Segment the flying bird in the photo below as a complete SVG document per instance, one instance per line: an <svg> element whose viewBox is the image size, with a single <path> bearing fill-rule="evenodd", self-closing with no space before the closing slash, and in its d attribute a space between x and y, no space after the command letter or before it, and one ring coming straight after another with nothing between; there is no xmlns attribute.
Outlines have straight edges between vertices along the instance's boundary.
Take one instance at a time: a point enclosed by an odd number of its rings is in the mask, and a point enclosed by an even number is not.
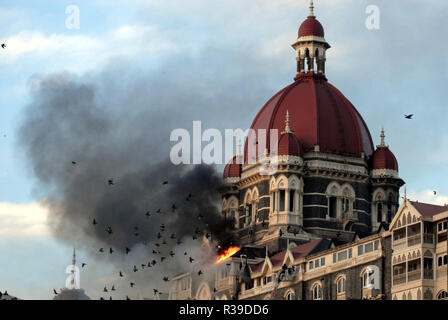
<svg viewBox="0 0 448 320"><path fill-rule="evenodd" d="M106 285L103 290L103 292L108 292L108 291L106 287Z"/></svg>
<svg viewBox="0 0 448 320"><path fill-rule="evenodd" d="M126 250L126 254L128 254L131 250L131 248L130 250L127 246L125 249Z"/></svg>
<svg viewBox="0 0 448 320"><path fill-rule="evenodd" d="M112 228L109 226L106 230L107 233L109 233L109 235L112 234Z"/></svg>
<svg viewBox="0 0 448 320"><path fill-rule="evenodd" d="M74 166L78 163L76 161L71 161L72 165Z"/></svg>
<svg viewBox="0 0 448 320"><path fill-rule="evenodd" d="M81 267L82 265L82 268L87 265L86 263L82 263Z"/></svg>
<svg viewBox="0 0 448 320"><path fill-rule="evenodd" d="M412 119L413 115L414 114L410 114L409 115L405 115L403 116L407 119Z"/></svg>
<svg viewBox="0 0 448 320"><path fill-rule="evenodd" d="M134 288L132 287L136 284L132 282L130 284L131 288Z"/></svg>
<svg viewBox="0 0 448 320"><path fill-rule="evenodd" d="M109 185L114 185L114 183L113 179L109 179L108 182Z"/></svg>
<svg viewBox="0 0 448 320"><path fill-rule="evenodd" d="M155 296L159 291L157 289L153 289L154 293Z"/></svg>
<svg viewBox="0 0 448 320"><path fill-rule="evenodd" d="M110 253L111 255L114 251L111 247L109 251L110 251Z"/></svg>
<svg viewBox="0 0 448 320"><path fill-rule="evenodd" d="M4 43L2 43L1 46L4 50L6 48L6 44Z"/></svg>
<svg viewBox="0 0 448 320"><path fill-rule="evenodd" d="M174 203L172 206L172 211L174 212L176 209L176 207Z"/></svg>
<svg viewBox="0 0 448 320"><path fill-rule="evenodd" d="M139 270L137 268L134 264L134 268L133 271L136 272Z"/></svg>
<svg viewBox="0 0 448 320"><path fill-rule="evenodd" d="M147 211L145 214L145 215L148 219L150 216L150 211Z"/></svg>
<svg viewBox="0 0 448 320"><path fill-rule="evenodd" d="M190 264L191 263L195 260L191 257L189 257Z"/></svg>
<svg viewBox="0 0 448 320"><path fill-rule="evenodd" d="M200 270L198 272L198 276L199 276L204 273Z"/></svg>
<svg viewBox="0 0 448 320"><path fill-rule="evenodd" d="M122 271L120 271L119 274L120 277L123 277Z"/></svg>
<svg viewBox="0 0 448 320"><path fill-rule="evenodd" d="M164 185L168 184L168 181L164 181L163 184Z"/></svg>
<svg viewBox="0 0 448 320"><path fill-rule="evenodd" d="M161 257L161 262L163 262L166 258L167 257Z"/></svg>
<svg viewBox="0 0 448 320"><path fill-rule="evenodd" d="M99 252L103 252L102 253L105 251L103 250L105 249L101 248L100 247Z"/></svg>
<svg viewBox="0 0 448 320"><path fill-rule="evenodd" d="M438 193L434 190L433 193L435 195Z"/></svg>
<svg viewBox="0 0 448 320"><path fill-rule="evenodd" d="M111 291L115 291L116 290L114 286L114 284L111 289Z"/></svg>
<svg viewBox="0 0 448 320"><path fill-rule="evenodd" d="M168 277L163 277L163 281L167 282L170 281Z"/></svg>
<svg viewBox="0 0 448 320"><path fill-rule="evenodd" d="M54 288L53 290L54 294L57 295L58 294L56 290ZM6 292L5 293L6 295Z"/></svg>
<svg viewBox="0 0 448 320"><path fill-rule="evenodd" d="M96 225L97 223L97 222L94 217L93 221L93 225Z"/></svg>

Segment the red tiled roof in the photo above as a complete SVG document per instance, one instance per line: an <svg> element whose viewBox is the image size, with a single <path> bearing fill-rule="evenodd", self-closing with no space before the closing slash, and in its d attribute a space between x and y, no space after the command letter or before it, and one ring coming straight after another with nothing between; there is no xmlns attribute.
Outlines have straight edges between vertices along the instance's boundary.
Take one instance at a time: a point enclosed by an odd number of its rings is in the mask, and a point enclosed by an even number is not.
<svg viewBox="0 0 448 320"><path fill-rule="evenodd" d="M448 206L443 206L430 204L418 202L410 201L411 205L415 207L418 212L424 216L431 217L439 213L446 211L448 211Z"/></svg>
<svg viewBox="0 0 448 320"><path fill-rule="evenodd" d="M237 162L237 156L235 155L227 164L225 167L223 174L223 178L236 177L240 177L242 165L238 163Z"/></svg>
<svg viewBox="0 0 448 320"><path fill-rule="evenodd" d="M296 136L292 133L284 133L286 134L282 134L279 140L278 151L278 155L287 155L298 156L302 156L302 151L301 146Z"/></svg>
<svg viewBox="0 0 448 320"><path fill-rule="evenodd" d="M323 76L309 73L301 74L295 82L280 91L271 98L258 113L253 122L251 127L254 131L250 132L245 142L244 161L255 156L251 152L261 155L265 152L265 148L270 149L270 129L277 129L279 134L285 130L285 117L288 110L290 117L290 127L304 151L314 149L314 145L319 145L321 152L360 156L363 151L367 158L371 156L374 150L372 139L368 128L358 111L340 91L329 83ZM252 147L259 141L261 142L256 148ZM257 151L250 150L249 146ZM264 138L262 132L266 133Z"/></svg>
<svg viewBox="0 0 448 320"><path fill-rule="evenodd" d="M324 31L323 27L319 21L313 16L308 16L306 20L302 23L299 29L298 36L299 38L305 36L315 36L324 37Z"/></svg>
<svg viewBox="0 0 448 320"><path fill-rule="evenodd" d="M377 148L373 154L373 169L388 169L398 171L398 163L394 155L389 149L388 147L381 146Z"/></svg>

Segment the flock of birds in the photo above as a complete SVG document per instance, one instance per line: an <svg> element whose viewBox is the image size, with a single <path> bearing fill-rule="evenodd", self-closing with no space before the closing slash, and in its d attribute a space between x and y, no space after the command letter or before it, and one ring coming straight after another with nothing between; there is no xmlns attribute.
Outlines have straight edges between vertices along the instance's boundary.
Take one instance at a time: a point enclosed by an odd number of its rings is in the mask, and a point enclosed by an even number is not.
<svg viewBox="0 0 448 320"><path fill-rule="evenodd" d="M155 256L159 256L159 259L154 258L147 262L142 263L138 265L134 265L130 271L135 273L141 270L147 269L168 261L168 258L173 258L176 254L172 249L168 252L164 252L163 247L169 244L180 246L182 242L175 233L168 233L166 230L165 224L161 223L159 227L159 231L156 237L157 239L152 250L152 254ZM192 237L193 240L198 240L203 233L199 227L196 228ZM115 251L111 246L109 249L101 247L98 251L99 254L103 254L107 252L112 255ZM111 237L114 233L112 226L103 224L104 230ZM102 291L105 293L117 291L114 283L108 288L106 285ZM186 260L191 264L196 260L186 251L182 254L189 259ZM97 219L93 217L92 225L95 229L102 226ZM138 226L134 226L133 231L133 235L138 238L140 235ZM147 220L154 214L149 211L145 211L143 218ZM155 296L163 294L159 289L153 287L153 291ZM114 186L115 182L113 178L109 178L107 182L108 186ZM192 200L193 196L190 192L185 199L186 202ZM127 256L132 250L128 247L125 247L124 251ZM118 273L120 278L126 277L122 269ZM169 282L170 278L164 275L161 279L165 282ZM176 205L172 204L171 209L173 213L178 209ZM136 282L129 282L129 286L132 288L136 287ZM155 214L164 214L160 208L155 211ZM196 219L201 220L204 216L199 213ZM211 238L211 234L209 233L205 234L206 239ZM150 245L146 240L141 243L146 246ZM72 161L72 166L77 166L77 161ZM81 264L82 269L87 266L86 262ZM169 181L163 181L161 185L167 185ZM200 276L204 273L200 270L196 273ZM53 292L56 296L59 293L53 288ZM125 296L128 301L130 296ZM100 296L100 300L104 300L104 298Z"/></svg>

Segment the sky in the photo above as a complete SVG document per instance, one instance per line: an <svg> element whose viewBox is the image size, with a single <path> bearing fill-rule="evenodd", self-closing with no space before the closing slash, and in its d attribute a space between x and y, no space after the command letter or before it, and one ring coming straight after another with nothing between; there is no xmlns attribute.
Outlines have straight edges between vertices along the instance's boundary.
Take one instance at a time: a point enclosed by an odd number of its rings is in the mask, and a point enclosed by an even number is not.
<svg viewBox="0 0 448 320"><path fill-rule="evenodd" d="M308 14L308 0L91 0L87 1L41 0L1 0L0 5L0 42L8 44L0 53L0 289L24 299L52 299L52 289L63 287L66 279L65 268L70 262L73 244L56 239L48 224L48 211L42 204L43 199L28 159L25 154L18 135L32 97L35 80L49 75L65 73L89 81L110 76L107 86L122 89L138 82L142 87L134 92L145 102L145 80L151 88L159 83L162 97L177 105L182 119L177 122L174 113L166 120L191 130L192 120L202 120L204 128L248 128L258 111L271 96L290 83L295 75L295 53L290 45L296 40L298 27ZM368 125L375 145L379 144L381 126L385 127L386 141L398 160L400 177L406 181L408 197L414 200L438 204L448 203L448 137L445 124L448 114L445 97L448 76L447 43L444 39L448 3L440 0L419 1L415 0L316 0L315 13L325 30L325 37L332 47L327 51L326 76L356 107ZM93 297L98 297L106 274L112 268L106 261L97 261L98 268L81 272L81 286ZM380 10L380 29L366 29L366 7L375 4ZM79 29L68 29L66 8L72 4L79 8ZM177 87L188 87L188 93L182 92L181 99L175 101ZM90 260L89 253L79 248L79 261ZM189 103L190 95L202 97L200 106ZM405 120L403 114L414 114L414 120Z"/></svg>

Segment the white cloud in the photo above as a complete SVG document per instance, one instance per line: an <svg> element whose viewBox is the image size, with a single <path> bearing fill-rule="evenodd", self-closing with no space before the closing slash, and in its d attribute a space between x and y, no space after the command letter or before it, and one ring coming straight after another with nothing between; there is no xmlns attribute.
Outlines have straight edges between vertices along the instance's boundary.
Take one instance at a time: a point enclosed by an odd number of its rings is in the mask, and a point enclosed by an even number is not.
<svg viewBox="0 0 448 320"><path fill-rule="evenodd" d="M63 70L81 73L99 66L108 61L110 57L123 56L133 57L162 54L166 52L177 50L179 46L174 41L170 40L169 36L154 25L123 25L105 35L57 34L48 34L35 30L24 30L3 40L7 45L6 49L2 51L2 57L0 64L20 65L33 64L47 69L39 72L47 72Z"/></svg>
<svg viewBox="0 0 448 320"><path fill-rule="evenodd" d="M48 212L47 209L38 203L20 204L0 202L0 239L3 238L10 240L23 238L47 236L50 232L47 223L47 216Z"/></svg>
<svg viewBox="0 0 448 320"><path fill-rule="evenodd" d="M407 197L409 200L422 202L432 204L439 205L443 205L448 204L448 196L444 195L434 194L433 190L426 190L421 192L417 192L413 191L407 192Z"/></svg>

